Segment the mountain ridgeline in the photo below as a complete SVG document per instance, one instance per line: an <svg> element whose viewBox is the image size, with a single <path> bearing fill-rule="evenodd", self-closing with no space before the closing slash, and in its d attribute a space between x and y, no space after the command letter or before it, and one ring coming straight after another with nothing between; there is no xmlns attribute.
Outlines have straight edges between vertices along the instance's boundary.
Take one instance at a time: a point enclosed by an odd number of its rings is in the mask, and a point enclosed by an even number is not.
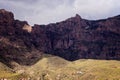
<svg viewBox="0 0 120 80"><path fill-rule="evenodd" d="M1 8L0 13L0 61L1 61L5 63L10 63L11 61L15 61L23 65L31 65L38 61L44 53L59 56L67 60L72 61L79 59L95 59L120 60L120 16L111 17L106 19L98 20L90 20L82 19L77 13L75 17L72 17L64 21L50 24L46 25L39 25L35 24L35 25L31 27L26 21L23 21L15 20L12 12L7 11Z"/></svg>

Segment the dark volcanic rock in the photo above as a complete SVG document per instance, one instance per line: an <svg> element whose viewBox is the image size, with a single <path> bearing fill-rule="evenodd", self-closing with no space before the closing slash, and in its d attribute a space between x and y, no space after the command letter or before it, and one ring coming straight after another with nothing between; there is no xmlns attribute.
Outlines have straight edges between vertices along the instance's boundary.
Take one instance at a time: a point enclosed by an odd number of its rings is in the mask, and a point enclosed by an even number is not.
<svg viewBox="0 0 120 80"><path fill-rule="evenodd" d="M14 22L14 17L12 13L11 12L7 12L3 9L0 9L0 24L3 25L3 24L7 25L8 23L8 25L12 24L13 20Z"/></svg>
<svg viewBox="0 0 120 80"><path fill-rule="evenodd" d="M102 20L95 20L97 21L82 19L77 13L76 16L68 19L64 21L56 23L45 25L35 25L31 28L28 23L25 21L14 20L14 15L10 12L6 11L2 8L0 11L0 61L8 62L13 61L15 61L21 64L28 65L34 64L35 62L41 58L41 51L50 54L59 56L71 61L84 58L89 59L87 58L96 59L113 59L120 60L120 16L117 16Z"/></svg>
<svg viewBox="0 0 120 80"><path fill-rule="evenodd" d="M11 64L11 61L15 61L19 63L20 64L25 65L29 65L33 64L41 58L41 52L40 52L34 48L34 47L31 42L31 36L30 32L29 32L23 28L25 27L29 27L31 28L26 21L24 21L14 20L14 15L10 12L6 11L3 9L1 9L0 12L0 61L1 61L7 64L8 66L10 62Z"/></svg>
<svg viewBox="0 0 120 80"><path fill-rule="evenodd" d="M79 15L75 15L77 16L68 19L64 21L58 23L46 25L35 25L32 32L36 37L33 42L37 45L37 48L39 48L43 50L44 52L62 57L68 60L74 60L83 58L102 59L120 59L120 16L118 16L102 20L93 21L89 20L82 19Z"/></svg>

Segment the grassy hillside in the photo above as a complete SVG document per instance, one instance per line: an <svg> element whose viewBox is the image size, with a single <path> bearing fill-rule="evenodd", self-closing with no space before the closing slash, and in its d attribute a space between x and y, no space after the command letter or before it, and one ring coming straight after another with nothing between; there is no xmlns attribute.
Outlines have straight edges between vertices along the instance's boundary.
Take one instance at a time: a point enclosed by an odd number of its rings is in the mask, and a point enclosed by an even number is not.
<svg viewBox="0 0 120 80"><path fill-rule="evenodd" d="M120 80L120 61L108 60L101 60L83 59L72 62L67 61L61 58L55 56L45 55L42 59L35 64L31 66L23 66L17 65L16 69L15 67L16 72L15 72L6 66L1 63L0 64L0 79L3 78L10 78L12 80L16 80L24 78L26 78L26 80L30 79L33 80Z"/></svg>
<svg viewBox="0 0 120 80"><path fill-rule="evenodd" d="M16 73L15 70L12 69L8 67L2 63L0 61L0 80L7 80L5 79L14 80L18 80L24 78L24 77L27 78L26 73L24 76L23 73L19 74L21 73Z"/></svg>

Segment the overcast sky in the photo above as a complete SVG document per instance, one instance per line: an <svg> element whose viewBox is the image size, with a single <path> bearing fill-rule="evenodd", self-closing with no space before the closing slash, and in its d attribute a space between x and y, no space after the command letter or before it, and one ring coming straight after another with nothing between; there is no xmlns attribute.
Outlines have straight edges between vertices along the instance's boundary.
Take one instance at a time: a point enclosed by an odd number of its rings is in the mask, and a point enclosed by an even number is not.
<svg viewBox="0 0 120 80"><path fill-rule="evenodd" d="M15 16L15 19L24 20L28 21L28 23L32 25L35 24L45 24L58 22L66 19L70 17L75 16L75 14L79 14L82 18L96 20L94 19L99 19L106 18L111 16L120 15L120 0L0 0L0 8L4 8L5 9L13 12Z"/></svg>

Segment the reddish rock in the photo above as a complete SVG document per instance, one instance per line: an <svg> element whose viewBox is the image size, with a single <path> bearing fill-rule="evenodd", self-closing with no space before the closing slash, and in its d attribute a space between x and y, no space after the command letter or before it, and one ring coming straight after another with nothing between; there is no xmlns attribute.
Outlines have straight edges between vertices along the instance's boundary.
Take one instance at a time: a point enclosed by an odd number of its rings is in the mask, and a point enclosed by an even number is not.
<svg viewBox="0 0 120 80"><path fill-rule="evenodd" d="M83 58L102 59L120 59L120 38L120 16L117 16L110 18L102 20L97 20L95 21L82 19L79 15L75 15L77 16L68 19L64 21L58 23L46 25L35 25L32 34L39 36L39 39L37 38L36 37L37 41L36 40L32 41L35 42L36 45L39 44L37 47L42 47L39 49L43 49L44 52L62 57L68 60L74 60ZM38 34L35 34L33 33L37 33ZM41 43L43 45L40 45Z"/></svg>
<svg viewBox="0 0 120 80"><path fill-rule="evenodd" d="M14 20L14 16L12 12L9 12L3 9L0 9L0 25L12 25L12 24Z"/></svg>
<svg viewBox="0 0 120 80"><path fill-rule="evenodd" d="M64 21L56 23L45 25L34 25L31 29L30 27L30 31L26 30L25 26L29 26L29 24L25 21L14 20L14 15L10 12L3 9L1 10L0 11L0 61L3 61L4 63L12 61L15 61L23 65L32 65L40 59L42 54L41 52L45 52L45 53L59 56L71 61L79 59L106 59L113 59L120 60L120 16L117 16L102 20L95 20L97 21L82 19L77 13L76 16L68 19Z"/></svg>

